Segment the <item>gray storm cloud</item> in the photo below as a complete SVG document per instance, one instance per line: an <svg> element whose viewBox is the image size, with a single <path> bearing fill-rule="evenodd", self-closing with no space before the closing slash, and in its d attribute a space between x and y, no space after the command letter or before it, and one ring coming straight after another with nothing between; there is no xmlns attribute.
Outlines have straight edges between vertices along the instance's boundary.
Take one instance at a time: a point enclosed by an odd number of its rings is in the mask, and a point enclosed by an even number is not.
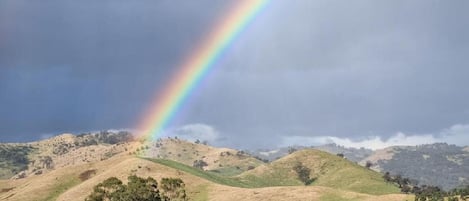
<svg viewBox="0 0 469 201"><path fill-rule="evenodd" d="M241 34L224 54L190 97L168 129L176 129L195 122L204 122L207 126L216 128L218 142L226 146L249 147L262 147L279 145L288 137L311 138L325 136L348 139L352 142L372 136L384 141L394 137L400 132L408 136L429 134L436 139L444 128L469 123L469 90L464 89L469 85L469 63L466 58L469 51L468 1L362 1L358 2L298 0L294 1L272 1ZM176 3L147 1L139 2L112 1L85 3L71 1L25 4L20 1L5 1L0 3L0 35L8 37L0 42L0 100L2 112L0 116L2 132L33 138L35 133L43 133L130 127L135 124L151 102L155 94L163 88L169 76L203 36L209 33L214 23L223 16L232 2L222 1L202 1L195 3L182 2ZM14 138L2 135L5 140Z"/></svg>

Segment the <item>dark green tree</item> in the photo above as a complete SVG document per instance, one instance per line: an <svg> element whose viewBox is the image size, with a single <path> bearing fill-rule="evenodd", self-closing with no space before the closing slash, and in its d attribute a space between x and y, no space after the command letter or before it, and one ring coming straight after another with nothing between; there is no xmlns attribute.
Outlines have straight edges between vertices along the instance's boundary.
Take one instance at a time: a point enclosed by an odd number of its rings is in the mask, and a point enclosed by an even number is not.
<svg viewBox="0 0 469 201"><path fill-rule="evenodd" d="M142 178L133 175L128 177L128 184L124 185L120 180L115 177L111 177L94 187L94 191L86 199L86 201L160 201L162 200L160 196L156 180L150 177L146 179Z"/></svg>
<svg viewBox="0 0 469 201"><path fill-rule="evenodd" d="M310 176L311 171L308 167L304 166L301 162L298 162L293 168L293 169L297 174L299 180L305 184L303 185L308 185L312 183L314 180L315 179L311 179Z"/></svg>
<svg viewBox="0 0 469 201"><path fill-rule="evenodd" d="M201 160L195 160L193 163L193 167L198 168L203 170L203 166L204 167L208 165L205 161Z"/></svg>
<svg viewBox="0 0 469 201"><path fill-rule="evenodd" d="M177 178L163 178L160 183L161 185L160 184L161 193L163 200L172 200L183 201L187 200L185 189L185 185L183 181L181 179Z"/></svg>

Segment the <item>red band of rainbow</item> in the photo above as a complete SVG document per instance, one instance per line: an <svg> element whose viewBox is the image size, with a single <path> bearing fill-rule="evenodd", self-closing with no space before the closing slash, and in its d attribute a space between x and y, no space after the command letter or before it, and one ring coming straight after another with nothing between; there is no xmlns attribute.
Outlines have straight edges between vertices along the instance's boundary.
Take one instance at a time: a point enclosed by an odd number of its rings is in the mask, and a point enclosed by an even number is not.
<svg viewBox="0 0 469 201"><path fill-rule="evenodd" d="M216 25L211 33L201 44L185 61L178 71L174 75L163 92L158 94L152 106L144 117L141 125L137 128L140 132L139 137L148 140L152 140L158 137L177 112L178 108L182 106L183 102L213 66L220 56L249 23L255 18L266 5L269 0L236 0L236 5L220 23Z"/></svg>

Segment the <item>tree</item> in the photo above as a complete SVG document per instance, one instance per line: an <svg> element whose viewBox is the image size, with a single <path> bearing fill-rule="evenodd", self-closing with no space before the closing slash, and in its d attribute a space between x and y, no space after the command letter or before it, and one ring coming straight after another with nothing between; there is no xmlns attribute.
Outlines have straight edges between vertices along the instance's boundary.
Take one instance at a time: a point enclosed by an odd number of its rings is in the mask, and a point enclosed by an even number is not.
<svg viewBox="0 0 469 201"><path fill-rule="evenodd" d="M288 153L291 154L297 151L297 149L292 147L289 147L288 149Z"/></svg>
<svg viewBox="0 0 469 201"><path fill-rule="evenodd" d="M392 178L389 172L386 172L383 176L384 180L387 182L391 182L392 180Z"/></svg>
<svg viewBox="0 0 469 201"><path fill-rule="evenodd" d="M115 177L111 177L94 187L94 191L86 198L86 201L103 201L107 200L112 201L131 201L135 200L142 201L160 201L162 200L159 193L157 182L153 178L149 177L147 179L141 178L134 175L128 177L128 184L124 185L120 180Z"/></svg>
<svg viewBox="0 0 469 201"><path fill-rule="evenodd" d="M204 167L208 165L205 161L201 160L195 160L193 163L193 167L198 168L203 170L203 166Z"/></svg>
<svg viewBox="0 0 469 201"><path fill-rule="evenodd" d="M85 200L86 201L96 201L111 200L113 196L114 197L116 193L121 192L123 191L124 187L122 184L122 181L121 181L115 177L111 177L94 187L94 189L93 193L88 196Z"/></svg>
<svg viewBox="0 0 469 201"><path fill-rule="evenodd" d="M185 189L184 190L185 185L183 181L181 179L177 178L163 178L161 181L161 187L160 187L163 200L174 200L183 201L187 200Z"/></svg>
<svg viewBox="0 0 469 201"><path fill-rule="evenodd" d="M366 168L370 169L373 165L374 164L370 161L367 161L365 165Z"/></svg>
<svg viewBox="0 0 469 201"><path fill-rule="evenodd" d="M40 163L42 163L42 167L48 169L53 169L54 167L53 159L49 156L40 156L39 159Z"/></svg>
<svg viewBox="0 0 469 201"><path fill-rule="evenodd" d="M298 162L293 168L293 169L297 174L299 180L305 184L303 185L308 185L312 183L315 180L310 178L310 174L311 170L307 167L305 166L300 162Z"/></svg>

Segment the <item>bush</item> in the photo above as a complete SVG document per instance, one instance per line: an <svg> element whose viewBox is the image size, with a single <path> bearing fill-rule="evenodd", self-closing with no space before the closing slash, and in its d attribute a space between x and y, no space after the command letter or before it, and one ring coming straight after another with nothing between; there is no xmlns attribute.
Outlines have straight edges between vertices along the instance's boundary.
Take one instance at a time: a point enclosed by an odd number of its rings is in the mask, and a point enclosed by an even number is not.
<svg viewBox="0 0 469 201"><path fill-rule="evenodd" d="M94 175L96 174L96 169L90 169L92 170L87 170L83 172L79 175L79 179L82 181L88 180L90 178Z"/></svg>
<svg viewBox="0 0 469 201"><path fill-rule="evenodd" d="M293 170L297 173L298 177L298 179L306 185L312 184L311 183L315 180L311 178L310 179L310 174L311 170L307 167L305 166L300 162L298 162L293 168Z"/></svg>
<svg viewBox="0 0 469 201"><path fill-rule="evenodd" d="M203 170L203 167L208 166L208 165L205 161L201 160L195 160L193 163L193 167L198 168Z"/></svg>
<svg viewBox="0 0 469 201"><path fill-rule="evenodd" d="M181 179L177 178L163 178L161 181L161 197L165 200L186 200L185 184L184 183Z"/></svg>
<svg viewBox="0 0 469 201"><path fill-rule="evenodd" d="M128 177L128 181L127 185L123 184L120 180L115 177L111 177L94 187L94 191L86 198L86 201L101 201L105 200L120 201L160 201L183 200L187 200L184 187L185 187L184 183L181 179L175 178L163 178L161 181L161 195L157 181L150 177L146 179L133 175Z"/></svg>

